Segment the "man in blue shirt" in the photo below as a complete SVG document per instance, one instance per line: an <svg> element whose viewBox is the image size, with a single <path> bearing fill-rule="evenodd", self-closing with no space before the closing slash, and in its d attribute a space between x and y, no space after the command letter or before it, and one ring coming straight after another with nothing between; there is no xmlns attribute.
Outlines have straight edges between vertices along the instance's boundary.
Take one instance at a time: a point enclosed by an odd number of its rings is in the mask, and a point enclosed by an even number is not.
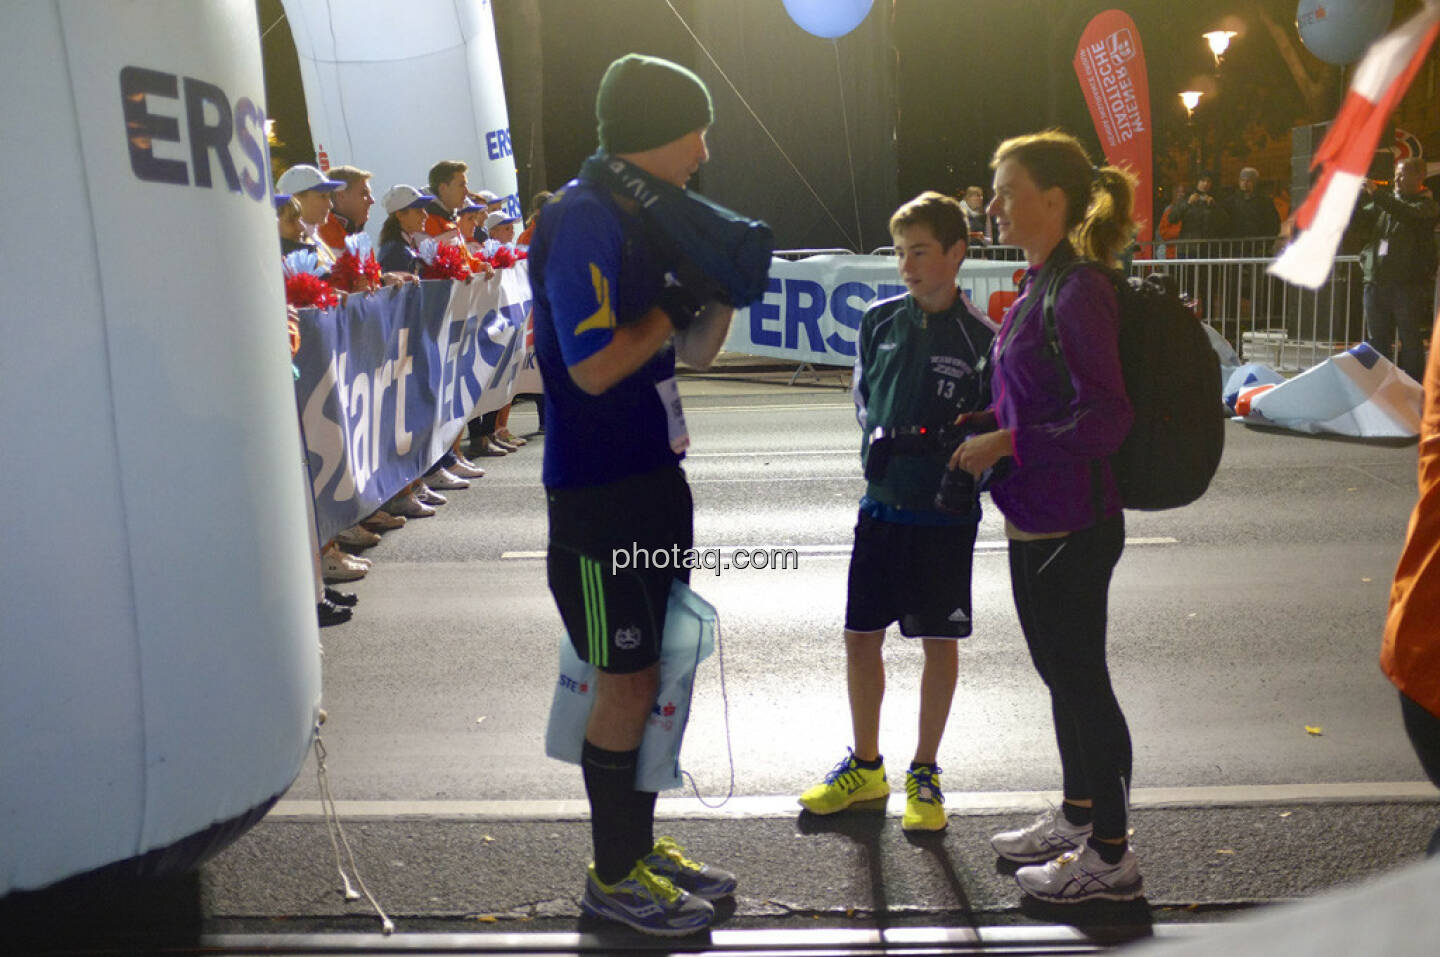
<svg viewBox="0 0 1440 957"><path fill-rule="evenodd" d="M575 179L545 211L530 251L536 354L544 383L546 435L543 469L549 512L548 582L577 654L596 667L595 699L580 760L591 809L594 854L582 903L586 911L653 934L676 936L701 931L715 919L710 900L732 894L736 879L727 872L688 860L671 839L653 837L655 794L636 789L637 750L658 689L658 660L671 581L689 574L669 560L693 546L692 501L680 461L689 442L675 378L676 356L702 368L713 359L727 335L732 309L676 282L678 255L648 227L636 201L588 179ZM704 136L713 116L709 92L695 74L668 61L631 54L612 63L601 82L596 107L600 150L680 189L708 158ZM648 557L616 572L612 556L621 552Z"/></svg>

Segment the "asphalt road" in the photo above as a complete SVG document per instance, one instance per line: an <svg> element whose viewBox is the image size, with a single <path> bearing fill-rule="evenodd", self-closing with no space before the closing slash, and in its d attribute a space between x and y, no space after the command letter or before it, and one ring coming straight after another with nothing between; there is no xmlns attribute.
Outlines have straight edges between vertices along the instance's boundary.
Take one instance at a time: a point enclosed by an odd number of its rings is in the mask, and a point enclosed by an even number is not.
<svg viewBox="0 0 1440 957"><path fill-rule="evenodd" d="M1135 788L1424 780L1400 727L1394 693L1375 665L1388 586L1415 494L1415 445L1382 445L1256 430L1231 423L1221 472L1203 500L1182 510L1127 514L1128 545L1111 591L1111 667L1136 740ZM422 801L558 800L583 798L579 774L543 756L543 734L561 631L544 581L540 438L514 455L485 461L490 473L428 520L414 521L369 552L376 566L354 589L362 598L354 621L322 632L330 778L338 799ZM726 791L732 751L737 795L792 797L841 757L849 736L841 637L848 550L859 493L857 429L844 391L719 377L685 382L692 446L686 467L696 497L696 547L796 548L798 568L696 572L694 587L720 610L725 696L717 658L702 664L684 758L705 795ZM990 507L982 524L974 577L976 632L962 647L960 685L940 757L949 793L1053 790L1059 777L1046 696L1028 660L1011 604L1000 517ZM882 747L902 768L913 747L920 648L891 633ZM517 411L511 428L528 433L536 421L528 404ZM304 775L288 796L314 798L314 778Z"/></svg>
<svg viewBox="0 0 1440 957"><path fill-rule="evenodd" d="M723 861L742 877L713 942L745 952L815 952L836 934L933 927L924 934L1037 933L1059 949L1164 933L1191 935L1254 904L1306 897L1416 862L1440 813L1401 729L1394 692L1376 667L1387 589L1415 495L1415 446L1314 438L1227 425L1227 455L1209 494L1184 510L1127 515L1128 545L1111 592L1110 665L1135 738L1134 840L1146 880L1146 899L1134 904L1041 909L1024 901L985 837L1056 800L1059 776L1046 696L1030 665L1011 605L1001 522L992 508L983 520L974 576L976 633L961 648L961 681L940 759L951 816L946 832L919 838L899 831L899 798L822 820L797 812L793 797L839 759L849 738L841 637L847 555L859 492L858 435L846 392L831 385L785 387L784 376L687 377L682 387L694 444L686 466L696 498L697 547L797 550L798 568L696 573L694 587L720 610L722 653L702 664L683 761L712 805L735 790L718 810L673 792L661 799L659 832L678 835L697 858ZM351 623L322 630L327 778L362 876L403 933L383 939L364 901L343 898L312 761L269 817L192 876L124 895L106 887L97 901L52 894L0 908L7 933L73 949L124 952L132 942L225 952L328 951L639 952L641 941L576 917L589 838L579 771L542 755L561 629L544 582L540 438L513 456L485 461L490 473L430 518L384 536ZM920 648L893 636L881 743L898 772L913 746ZM525 404L511 418L516 432L534 429L534 408Z"/></svg>

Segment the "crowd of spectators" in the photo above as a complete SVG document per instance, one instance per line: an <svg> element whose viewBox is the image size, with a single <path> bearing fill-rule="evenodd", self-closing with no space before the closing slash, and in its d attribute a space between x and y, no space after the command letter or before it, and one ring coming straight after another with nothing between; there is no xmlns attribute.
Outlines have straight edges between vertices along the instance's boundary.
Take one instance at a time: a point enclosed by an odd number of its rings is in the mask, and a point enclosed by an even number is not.
<svg viewBox="0 0 1440 957"><path fill-rule="evenodd" d="M330 306L350 295L364 295L385 286L431 279L493 278L497 270L525 259L525 248L513 241L516 220L500 210L505 200L488 190L470 191L466 163L448 160L433 164L427 177L428 192L404 183L392 185L380 199L385 213L377 257L365 229L375 200L370 184L373 174L353 166L337 166L326 172L307 164L291 166L277 179L275 200L279 238L286 279L287 321L293 357L301 345L296 307ZM448 501L443 493L467 489L486 472L468 456L509 454L527 443L507 429L509 406L471 420L468 450L459 438L437 462L368 517L322 544L317 563L317 613L321 626L348 621L358 597L333 586L365 577L374 562L358 553L380 543L383 534L402 527L410 520L433 516Z"/></svg>

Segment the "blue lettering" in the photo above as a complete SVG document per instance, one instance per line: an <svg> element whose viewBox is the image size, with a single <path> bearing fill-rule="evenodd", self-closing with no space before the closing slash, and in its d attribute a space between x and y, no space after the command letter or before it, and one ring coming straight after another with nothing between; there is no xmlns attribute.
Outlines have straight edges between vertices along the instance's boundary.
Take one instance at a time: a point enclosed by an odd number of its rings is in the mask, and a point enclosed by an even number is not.
<svg viewBox="0 0 1440 957"><path fill-rule="evenodd" d="M786 279L785 284L785 334L784 347L788 349L797 348L800 326L805 326L810 350L824 351L824 344L818 322L826 307L826 298L823 286L811 280L797 279ZM802 305L802 298L808 298L808 302Z"/></svg>
<svg viewBox="0 0 1440 957"><path fill-rule="evenodd" d="M897 283L883 283L877 284L876 291L877 298L886 299L905 294L908 290L903 284Z"/></svg>
<svg viewBox="0 0 1440 957"><path fill-rule="evenodd" d="M188 131L195 185L206 188L212 187L210 159L206 154L213 151L224 175L228 189L233 192L241 192L241 187L229 149L229 142L233 134L232 110L228 98L218 86L190 77L185 77L183 81ZM214 109L216 117L214 124L206 122L206 103Z"/></svg>
<svg viewBox="0 0 1440 957"><path fill-rule="evenodd" d="M241 171L240 180L245 193L252 199L262 200L268 191L267 156L268 150L264 148L265 141L265 114L246 96L236 102L235 112L236 130L242 151L254 168L247 167Z"/></svg>
<svg viewBox="0 0 1440 957"><path fill-rule="evenodd" d="M475 375L474 346L477 340L478 317L470 316L465 321L461 338L458 364L460 371L452 403L451 418L462 418L478 401L483 392L481 384Z"/></svg>
<svg viewBox="0 0 1440 957"><path fill-rule="evenodd" d="M767 301L765 297L774 294L780 294L782 290L781 279L772 276L768 280L765 295L749 307L750 323L750 338L755 344L777 348L781 346L781 335L778 329L765 329L765 323L780 320L780 310L779 305Z"/></svg>
<svg viewBox="0 0 1440 957"><path fill-rule="evenodd" d="M153 141L181 143L178 118L150 113L147 107L147 96L178 99L178 78L174 75L128 65L120 71L120 89L132 171L142 181L189 185L187 166L183 160L156 158L153 152Z"/></svg>
<svg viewBox="0 0 1440 957"><path fill-rule="evenodd" d="M242 193L256 201L265 202L270 189L269 155L265 144L265 113L251 98L243 97L234 104L219 86L205 81L135 66L125 66L119 75L122 111L132 172L141 181L183 185L193 185L207 189L213 187L212 165L217 163L229 192ZM149 112L151 98L180 99L183 93L186 134L182 137L179 117ZM154 151L156 142L183 144L189 141L189 164L184 159L156 157ZM236 138L248 164L238 173L229 147Z"/></svg>
<svg viewBox="0 0 1440 957"><path fill-rule="evenodd" d="M485 136L488 157L492 160L498 160L513 153L509 129L500 129L487 132Z"/></svg>

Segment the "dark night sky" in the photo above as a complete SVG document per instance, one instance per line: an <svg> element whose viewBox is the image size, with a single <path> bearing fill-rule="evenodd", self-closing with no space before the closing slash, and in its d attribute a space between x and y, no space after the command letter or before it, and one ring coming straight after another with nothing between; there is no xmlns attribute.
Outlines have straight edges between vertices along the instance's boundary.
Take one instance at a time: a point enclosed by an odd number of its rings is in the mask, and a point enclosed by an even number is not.
<svg viewBox="0 0 1440 957"><path fill-rule="evenodd" d="M1116 6L1134 18L1146 51L1158 155L1166 144L1188 145L1190 134L1176 93L1201 82L1217 92L1197 112L1197 121L1217 135L1253 115L1266 119L1278 136L1296 123L1329 118L1311 116L1255 12L1263 8L1293 35L1296 0L1241 0L1199 3L1163 0L876 0L869 18L890 18L889 24L862 26L866 37L888 38L893 48L895 98L892 104L855 105L856 116L869 115L873 127L854 131L857 136L896 136L895 194L903 198L929 187L953 192L970 183L989 184L988 157L999 139L1057 124L1082 136L1098 156L1098 144L1071 63L1077 38L1093 15ZM532 182L521 163L521 195L563 182L594 147L593 95L600 74L611 59L633 49L663 55L700 69L703 56L664 0L492 0L505 58L506 27L538 16L543 69L505 61L513 132L528 122L511 89L520 71L543 80L543 137L547 182ZM292 49L282 27L265 40L270 109L297 154L309 148ZM794 33L760 34L750 49L720 51L722 69L736 75L784 68ZM720 3L755 22L771 14L760 5L779 7L782 0L672 0L691 25L717 16L707 5ZM1199 34L1229 17L1241 33L1218 74ZM790 175L778 156L757 154L745 158L757 177ZM258 0L262 29L280 17L280 0ZM786 103L774 101L756 107L772 124L786 115ZM1396 0L1397 18L1416 6L1419 0ZM811 245L809 236L781 236L786 245ZM744 114L723 116L724 124L754 123ZM811 79L796 75L795 96L803 95ZM877 59L852 56L848 61L870 68ZM1340 91L1339 72L1331 69L1331 90ZM849 209L849 185L835 203ZM1306 64L1317 73L1323 66L1305 52Z"/></svg>

